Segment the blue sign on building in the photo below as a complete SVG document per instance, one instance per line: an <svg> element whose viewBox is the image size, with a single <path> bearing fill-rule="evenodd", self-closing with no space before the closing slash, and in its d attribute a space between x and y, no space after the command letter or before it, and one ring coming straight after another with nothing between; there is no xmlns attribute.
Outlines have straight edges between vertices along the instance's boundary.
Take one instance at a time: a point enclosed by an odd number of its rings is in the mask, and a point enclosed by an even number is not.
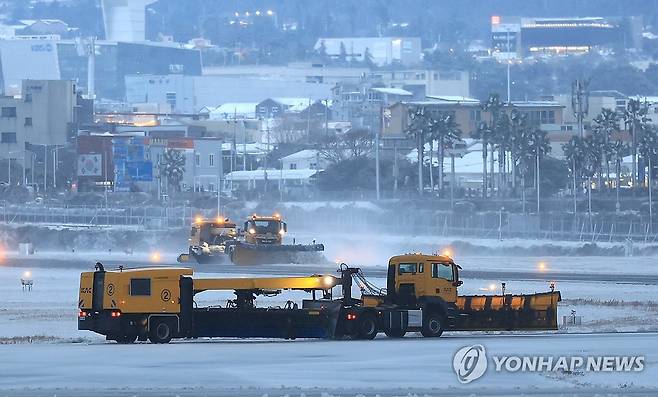
<svg viewBox="0 0 658 397"><path fill-rule="evenodd" d="M113 157L115 169L115 191L130 191L136 182L151 182L153 179L153 168L151 160L147 157L148 148L145 144L143 138L115 138L112 140L113 146Z"/></svg>

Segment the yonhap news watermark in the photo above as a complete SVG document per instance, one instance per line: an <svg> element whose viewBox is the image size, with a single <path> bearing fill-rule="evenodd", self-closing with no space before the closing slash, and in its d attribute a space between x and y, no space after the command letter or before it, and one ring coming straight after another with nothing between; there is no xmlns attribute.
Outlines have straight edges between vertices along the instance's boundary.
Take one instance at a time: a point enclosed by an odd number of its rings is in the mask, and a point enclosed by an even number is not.
<svg viewBox="0 0 658 397"><path fill-rule="evenodd" d="M523 355L489 355L483 345L472 345L463 347L456 352L453 358L453 368L460 383L466 384L481 378L488 370L496 372L566 372L575 373L598 372L639 372L644 370L645 364L645 356L591 356L583 355L561 356Z"/></svg>

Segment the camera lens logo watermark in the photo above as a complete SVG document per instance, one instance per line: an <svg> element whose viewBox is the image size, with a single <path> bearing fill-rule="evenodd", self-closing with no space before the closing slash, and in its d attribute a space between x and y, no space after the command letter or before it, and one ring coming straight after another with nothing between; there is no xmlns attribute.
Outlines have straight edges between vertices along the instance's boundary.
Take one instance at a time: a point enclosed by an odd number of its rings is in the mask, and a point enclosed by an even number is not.
<svg viewBox="0 0 658 397"><path fill-rule="evenodd" d="M464 347L457 351L453 359L453 368L457 376L460 383L466 384L478 379L483 376L487 368L488 363L484 346L480 345L473 345Z"/></svg>

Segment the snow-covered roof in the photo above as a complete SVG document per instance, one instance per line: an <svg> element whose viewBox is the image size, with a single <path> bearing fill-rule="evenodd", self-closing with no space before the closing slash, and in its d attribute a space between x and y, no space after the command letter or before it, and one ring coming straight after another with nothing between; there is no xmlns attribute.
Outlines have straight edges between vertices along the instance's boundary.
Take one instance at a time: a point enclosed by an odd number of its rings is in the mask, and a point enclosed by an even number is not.
<svg viewBox="0 0 658 397"><path fill-rule="evenodd" d="M470 104L479 105L480 101L477 99L469 97L452 95L427 95L427 98L435 99L440 101L461 104Z"/></svg>
<svg viewBox="0 0 658 397"><path fill-rule="evenodd" d="M565 107L565 106L555 101L512 101L512 105L516 107L525 107L523 108L532 107Z"/></svg>
<svg viewBox="0 0 658 397"><path fill-rule="evenodd" d="M251 118L255 118L256 107L259 103L245 102L235 102L231 103L226 103L221 105L213 110L210 111L210 119L229 119L235 115Z"/></svg>
<svg viewBox="0 0 658 397"><path fill-rule="evenodd" d="M371 90L377 92L385 94L403 96L411 96L414 94L406 90L400 88L378 87L374 87L376 88L371 88Z"/></svg>
<svg viewBox="0 0 658 397"><path fill-rule="evenodd" d="M310 149L306 149L291 154L287 156L281 158L280 160L285 161L283 160L289 161L296 160L311 159L315 158L318 154L317 150Z"/></svg>
<svg viewBox="0 0 658 397"><path fill-rule="evenodd" d="M267 180L307 180L323 170L307 169L287 170L267 169ZM260 181L265 179L266 170L258 169L260 170L244 171L236 171L226 174L224 178L225 180L240 181L245 181L256 180Z"/></svg>
<svg viewBox="0 0 658 397"><path fill-rule="evenodd" d="M471 174L480 175L482 172L483 164L482 151L477 148L479 150L472 150L477 147L474 145L469 148L470 151L460 158L455 156L455 174ZM417 163L417 150L413 148L406 156L407 160L412 163ZM444 172L449 172L451 164L451 158L447 154L444 158ZM497 166L498 153L494 152L494 173L498 173L498 164ZM438 166L438 156L436 152L433 152L433 162L434 166ZM429 144L426 144L425 149L425 161L428 161L429 149ZM490 156L487 159L487 169L489 172L489 166Z"/></svg>
<svg viewBox="0 0 658 397"><path fill-rule="evenodd" d="M286 106L287 106L287 111L294 112L299 112L305 109L310 105L308 104L313 102L310 98L296 97L276 97L271 99Z"/></svg>

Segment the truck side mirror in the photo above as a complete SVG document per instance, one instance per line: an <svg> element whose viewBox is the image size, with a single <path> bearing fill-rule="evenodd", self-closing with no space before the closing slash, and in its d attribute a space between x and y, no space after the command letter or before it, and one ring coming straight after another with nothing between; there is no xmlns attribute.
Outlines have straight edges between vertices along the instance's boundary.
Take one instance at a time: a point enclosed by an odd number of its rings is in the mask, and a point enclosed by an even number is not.
<svg viewBox="0 0 658 397"><path fill-rule="evenodd" d="M284 221L282 224L282 225L284 232L288 233L287 232L287 225Z"/></svg>
<svg viewBox="0 0 658 397"><path fill-rule="evenodd" d="M459 280L452 283L452 285L456 287L458 287L462 285L463 283L463 281L461 280Z"/></svg>

